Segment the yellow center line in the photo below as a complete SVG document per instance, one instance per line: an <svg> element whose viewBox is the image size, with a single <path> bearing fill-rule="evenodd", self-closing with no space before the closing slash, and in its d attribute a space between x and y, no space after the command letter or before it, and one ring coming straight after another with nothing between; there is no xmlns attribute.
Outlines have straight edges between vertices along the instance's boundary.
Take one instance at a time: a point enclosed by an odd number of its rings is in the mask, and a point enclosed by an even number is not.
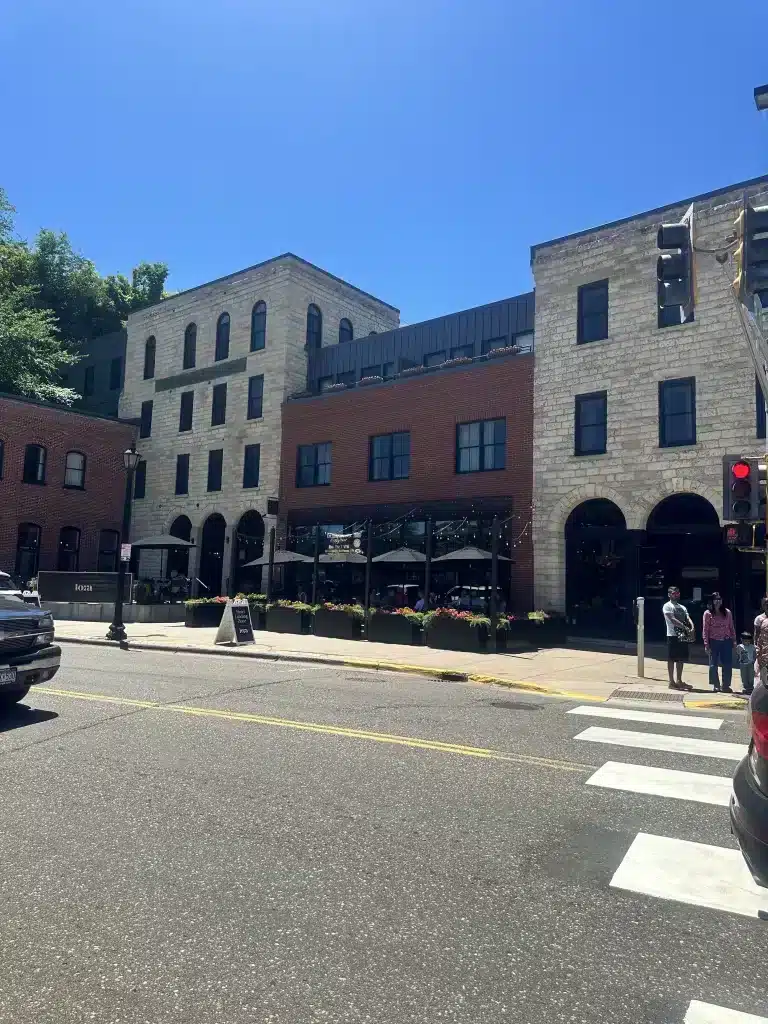
<svg viewBox="0 0 768 1024"><path fill-rule="evenodd" d="M36 691L58 697L114 704L150 710L235 721L370 741L477 758L512 762L574 772L594 772L594 766L523 754L517 754L485 748L374 731L232 711L174 704L170 704L41 686L36 686Z"/></svg>

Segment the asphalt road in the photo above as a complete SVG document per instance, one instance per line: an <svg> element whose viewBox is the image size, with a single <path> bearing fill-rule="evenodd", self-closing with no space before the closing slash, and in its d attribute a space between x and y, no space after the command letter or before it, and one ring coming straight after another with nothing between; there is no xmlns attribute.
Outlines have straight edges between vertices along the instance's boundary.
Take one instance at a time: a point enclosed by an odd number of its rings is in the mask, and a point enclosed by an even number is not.
<svg viewBox="0 0 768 1024"><path fill-rule="evenodd" d="M585 781L609 759L723 776L733 771L734 762L664 751L628 750L573 739L591 725L678 735L692 730L567 716L575 703L480 686L369 672L215 657L109 650L66 645L62 670L49 686L65 694L34 690L21 710L1 720L0 883L3 961L0 976L0 1021L27 1024L97 1021L101 1024L292 1024L386 1022L683 1024L692 999L768 1017L765 956L768 922L610 887L611 878L639 832L735 849L723 807L587 786ZM744 713L715 712L725 723L705 739L744 743Z"/></svg>

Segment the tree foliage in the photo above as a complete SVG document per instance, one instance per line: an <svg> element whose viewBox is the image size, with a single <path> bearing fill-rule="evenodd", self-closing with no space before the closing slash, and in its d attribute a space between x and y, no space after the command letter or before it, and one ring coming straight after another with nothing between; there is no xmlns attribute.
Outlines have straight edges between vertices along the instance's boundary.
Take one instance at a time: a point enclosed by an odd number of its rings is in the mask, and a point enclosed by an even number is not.
<svg viewBox="0 0 768 1024"><path fill-rule="evenodd" d="M130 279L121 274L102 277L92 262L74 250L66 233L42 229L32 245L13 236L13 209L4 190L0 187L0 390L25 396L69 403L78 397L75 392L56 383L67 366L78 361L80 348L83 343L120 329L130 313L159 301L163 297L168 268L164 263L140 263L133 271Z"/></svg>

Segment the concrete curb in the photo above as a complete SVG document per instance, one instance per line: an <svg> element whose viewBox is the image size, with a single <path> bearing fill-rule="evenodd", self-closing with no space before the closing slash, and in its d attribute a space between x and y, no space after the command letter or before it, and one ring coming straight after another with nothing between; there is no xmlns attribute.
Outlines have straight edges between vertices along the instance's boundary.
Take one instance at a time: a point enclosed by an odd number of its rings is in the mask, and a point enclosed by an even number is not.
<svg viewBox="0 0 768 1024"><path fill-rule="evenodd" d="M196 648L189 646L137 641L130 641L121 647L126 650L148 650L165 652L224 656L280 662L332 665L417 675L449 681L472 682L484 685L497 685L506 688L583 701L604 702L608 697L550 688L538 683L513 680L489 675L425 666L361 659L341 658L323 655L257 652L219 646L215 648L207 647ZM57 642L115 648L121 646L117 642L104 639L62 637L57 635Z"/></svg>

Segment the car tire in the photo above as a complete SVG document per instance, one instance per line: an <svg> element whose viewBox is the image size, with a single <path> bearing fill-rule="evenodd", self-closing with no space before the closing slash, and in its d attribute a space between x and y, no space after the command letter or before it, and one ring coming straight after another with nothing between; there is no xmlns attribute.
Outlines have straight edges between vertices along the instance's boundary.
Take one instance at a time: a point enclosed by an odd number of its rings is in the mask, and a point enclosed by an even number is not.
<svg viewBox="0 0 768 1024"><path fill-rule="evenodd" d="M0 691L0 711L4 708L8 708L22 700L26 697L30 689L30 686L17 686Z"/></svg>

